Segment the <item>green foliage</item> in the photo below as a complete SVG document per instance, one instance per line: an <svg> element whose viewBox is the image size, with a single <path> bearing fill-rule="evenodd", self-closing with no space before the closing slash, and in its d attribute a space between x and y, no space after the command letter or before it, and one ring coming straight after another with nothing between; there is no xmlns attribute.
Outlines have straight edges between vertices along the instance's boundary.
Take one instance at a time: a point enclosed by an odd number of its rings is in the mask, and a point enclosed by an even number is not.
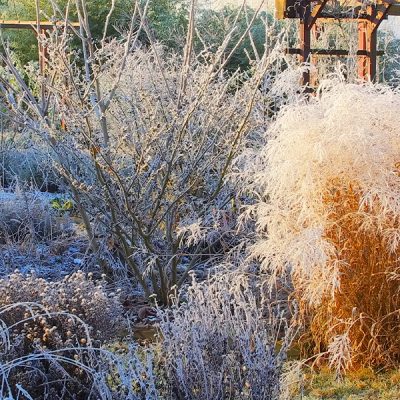
<svg viewBox="0 0 400 400"><path fill-rule="evenodd" d="M66 212L64 211L69 211L73 210L74 206L74 204L72 200L70 199L65 199L57 197L55 198L53 198L50 202L51 207L56 210Z"/></svg>
<svg viewBox="0 0 400 400"><path fill-rule="evenodd" d="M233 7L227 6L220 10L206 9L200 15L197 22L198 30L204 41L215 51L220 46L227 35L235 25L236 29L230 44L225 53L229 54L240 37L245 33L249 23L255 15L255 9L248 8L237 17L239 9ZM233 71L239 68L243 70L249 69L249 59L246 53L253 59L256 55L250 39L250 35L247 35L233 55L227 66L228 71ZM262 54L264 50L264 46L266 38L264 21L265 19L272 20L272 15L262 12L256 18L250 30L254 46L258 54ZM197 47L201 46L198 40Z"/></svg>
<svg viewBox="0 0 400 400"><path fill-rule="evenodd" d="M189 4L189 0L157 0L150 3L147 15L148 20L155 38L169 48L173 49L178 48L184 45L188 23Z"/></svg>

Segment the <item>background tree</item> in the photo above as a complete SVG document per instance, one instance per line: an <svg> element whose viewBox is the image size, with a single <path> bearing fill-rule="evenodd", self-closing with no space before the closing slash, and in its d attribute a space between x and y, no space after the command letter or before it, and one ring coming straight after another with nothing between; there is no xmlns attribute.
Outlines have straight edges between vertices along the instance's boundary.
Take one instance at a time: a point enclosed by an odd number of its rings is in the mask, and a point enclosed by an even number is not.
<svg viewBox="0 0 400 400"><path fill-rule="evenodd" d="M198 32L202 41L207 43L212 51L216 51L223 41L226 36L231 30L234 25L235 27L234 38L237 40L246 32L249 22L255 16L255 10L249 7L240 10L238 7L227 6L219 10L211 9L203 9L200 13L198 19ZM266 42L266 24L272 24L273 16L265 12L261 12L255 19L246 38L241 43L234 52L226 68L232 72L239 68L243 70L249 69L249 59L257 60L264 51L264 47ZM229 46L226 50L227 54L233 50L233 46ZM202 46L199 36L196 43L198 47Z"/></svg>
<svg viewBox="0 0 400 400"><path fill-rule="evenodd" d="M188 24L189 0L158 0L150 3L147 15L148 20L155 38L166 46L171 49L182 48L185 42L186 31Z"/></svg>
<svg viewBox="0 0 400 400"><path fill-rule="evenodd" d="M141 33L141 41L148 44L150 34L150 39L161 43L171 51L181 50L185 42L185 38L188 25L189 5L189 0L158 0L150 3L146 17L149 29ZM230 31L232 26L236 26L232 43L236 41L245 33L249 21L253 18L255 11L248 7L241 10L237 7L227 6L219 10L212 9L199 6L197 11L196 20L198 33L195 40L195 46L198 50L203 48L203 41L208 44L210 51L216 51L221 45L225 37ZM234 53L226 68L232 72L238 68L244 70L249 67L249 57L256 59L258 54L262 54L266 39L265 32L265 23L272 24L273 15L263 12L255 19L249 34L241 43ZM8 30L4 32L11 48L15 53L23 66L30 61L38 59L37 42L34 32L27 30ZM36 20L36 9L35 2L31 0L1 0L0 5L0 19ZM90 26L95 40L100 40L104 34L103 29L111 4L111 0L87 0L87 6ZM116 0L114 10L112 14L107 34L111 36L119 36L123 32L132 10L131 2L127 0ZM43 20L51 19L53 15L65 14L68 6L68 0L62 0L57 3L58 10L54 10L51 2L44 0L40 0L41 15ZM78 21L75 3L69 5L69 17L71 21ZM228 55L232 49L229 45L226 49Z"/></svg>

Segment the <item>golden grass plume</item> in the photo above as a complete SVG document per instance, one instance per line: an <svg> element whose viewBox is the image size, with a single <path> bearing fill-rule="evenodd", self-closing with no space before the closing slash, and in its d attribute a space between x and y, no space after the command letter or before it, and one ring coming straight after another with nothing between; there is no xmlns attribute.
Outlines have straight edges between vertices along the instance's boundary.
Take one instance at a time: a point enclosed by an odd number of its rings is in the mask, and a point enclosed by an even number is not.
<svg viewBox="0 0 400 400"><path fill-rule="evenodd" d="M271 283L278 277L285 276L293 282L295 296L299 302L307 321L308 337L315 353L322 352L329 356L333 367L344 369L361 365L387 366L400 363L400 265L399 256L400 228L400 93L387 87L369 84L353 85L335 82L308 102L299 103L286 107L268 132L269 140L261 152L260 161L263 168L255 174L255 182L262 199L255 208L259 238L253 249L253 255L261 258L264 269L270 271Z"/></svg>

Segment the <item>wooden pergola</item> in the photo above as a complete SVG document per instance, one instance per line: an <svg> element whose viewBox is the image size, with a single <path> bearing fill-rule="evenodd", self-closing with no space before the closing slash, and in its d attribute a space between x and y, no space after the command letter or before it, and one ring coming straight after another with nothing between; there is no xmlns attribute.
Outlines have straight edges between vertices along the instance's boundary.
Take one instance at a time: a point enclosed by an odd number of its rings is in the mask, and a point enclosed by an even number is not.
<svg viewBox="0 0 400 400"><path fill-rule="evenodd" d="M31 20L20 21L22 20L0 20L0 29L26 29L34 31L38 39L38 50L39 72L42 76L45 74L45 68L48 57L48 52L46 46L43 45L39 39L39 35L45 35L48 30L57 28L58 27L65 27L66 25L71 28L79 28L80 24L76 22L64 21L40 21L39 19L35 21ZM46 85L42 85L41 90L41 99L44 105L46 93L45 86ZM64 123L62 121L62 126Z"/></svg>
<svg viewBox="0 0 400 400"><path fill-rule="evenodd" d="M357 71L360 78L364 80L375 80L377 76L377 57L383 55L383 51L378 51L377 46L377 32L381 22L389 16L400 16L400 0L379 0L363 6L360 2L354 3L354 7L340 13L330 13L326 11L326 6L330 0L275 0L277 17L280 19L289 18L299 19L300 23L299 32L299 48L291 48L287 49L289 54L298 54L301 63L312 62L315 57L320 56L346 56L351 54L348 50L338 49L317 49L311 48L311 37L312 31L316 32L316 24L322 24L330 22L334 20L342 22L356 21L358 25ZM304 72L302 80L304 85L310 85L310 70Z"/></svg>
<svg viewBox="0 0 400 400"><path fill-rule="evenodd" d="M28 20L24 21L18 20L0 20L0 29L25 29L31 30L35 32L37 36L41 34L46 34L46 30L53 29L59 27L63 27L66 25L66 21L38 21ZM38 39L38 43L39 67L41 72L44 71L47 55L46 47L41 45L40 41ZM76 22L68 22L67 23L69 27L75 28L79 28L80 24Z"/></svg>

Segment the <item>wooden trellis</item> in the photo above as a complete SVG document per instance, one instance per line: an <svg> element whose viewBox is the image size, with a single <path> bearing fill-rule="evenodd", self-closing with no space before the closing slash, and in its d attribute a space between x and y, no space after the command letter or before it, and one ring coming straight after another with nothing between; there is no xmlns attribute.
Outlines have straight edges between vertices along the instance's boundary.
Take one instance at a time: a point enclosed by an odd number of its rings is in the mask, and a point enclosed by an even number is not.
<svg viewBox="0 0 400 400"><path fill-rule="evenodd" d="M39 35L46 35L46 33L49 29L53 29L59 27L64 27L66 22L64 21L31 21L9 20L0 20L0 29L27 29L32 30L35 32L38 39L38 50L39 72L41 75L45 75L45 68L46 62L48 58L48 54L46 46L39 40ZM41 90L41 98L44 105L45 99L45 87L46 86L42 85ZM75 22L68 22L68 26L72 28L79 28L80 24ZM62 121L62 125L64 124Z"/></svg>
<svg viewBox="0 0 400 400"><path fill-rule="evenodd" d="M357 64L358 76L364 80L375 80L377 75L377 57L383 55L383 51L378 51L377 46L377 31L382 21L390 15L395 16L400 16L400 0L378 0L365 6L360 3L354 5L348 12L334 13L330 13L325 11L327 4L329 0L319 0L315 1L307 0L275 0L277 17L281 19L286 18L294 18L299 19L300 24L299 29L299 48L291 48L287 49L289 54L298 54L301 63L313 62L317 56L345 56L350 54L348 50L336 49L317 49L311 48L311 39L312 31L316 32L316 23L323 24L334 20L347 22L356 20L358 25L358 37ZM310 71L305 71L302 79L304 85L310 85Z"/></svg>
<svg viewBox="0 0 400 400"><path fill-rule="evenodd" d="M65 21L38 21L40 20L32 21L8 20L0 20L0 29L26 29L33 30L36 34L38 41L38 50L39 72L41 75L45 75L45 68L48 57L47 47L39 40L39 35L46 35L46 33L49 29L53 29L59 27L64 27L66 23ZM45 86L46 85L42 84L41 89L41 100L43 105L45 104L46 90ZM69 27L74 28L79 28L80 24L76 22L68 22L67 23ZM61 125L64 129L65 127L64 117L61 120Z"/></svg>
<svg viewBox="0 0 400 400"><path fill-rule="evenodd" d="M65 21L31 21L9 20L0 20L0 29L26 29L34 31L38 35L45 35L47 30L52 29L59 27L65 26ZM40 40L38 40L38 45L39 67L41 72L43 73L47 57L46 47L41 44ZM76 28L79 28L80 24L75 22L68 22L68 26Z"/></svg>

